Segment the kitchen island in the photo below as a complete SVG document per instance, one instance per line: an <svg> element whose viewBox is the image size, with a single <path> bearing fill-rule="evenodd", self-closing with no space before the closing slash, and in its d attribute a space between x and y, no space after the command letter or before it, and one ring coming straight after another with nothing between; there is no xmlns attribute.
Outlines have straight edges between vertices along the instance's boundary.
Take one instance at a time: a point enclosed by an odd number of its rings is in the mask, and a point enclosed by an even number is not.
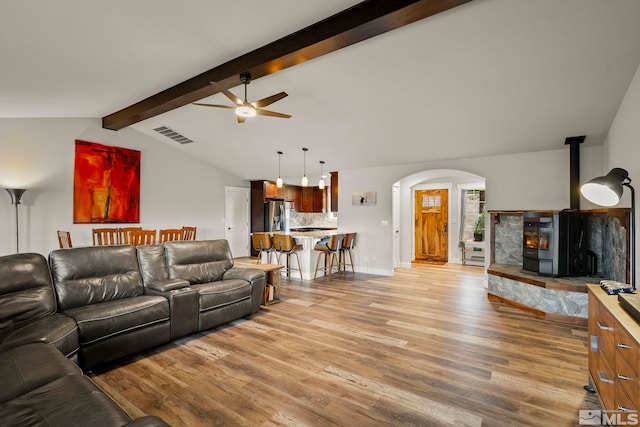
<svg viewBox="0 0 640 427"><path fill-rule="evenodd" d="M316 262L318 256L318 252L314 251L314 247L318 241L324 237L337 234L344 234L344 232L340 232L336 229L329 229L325 230L303 231L277 232L280 234L288 234L295 238L296 242L301 245L303 249L298 252L301 273L304 280L312 280L315 272ZM298 272L294 271L290 273L293 277L298 277ZM266 254L263 254L262 262L266 262L267 258ZM296 269L297 267L294 255L293 266ZM280 262L284 264L286 261L283 256Z"/></svg>

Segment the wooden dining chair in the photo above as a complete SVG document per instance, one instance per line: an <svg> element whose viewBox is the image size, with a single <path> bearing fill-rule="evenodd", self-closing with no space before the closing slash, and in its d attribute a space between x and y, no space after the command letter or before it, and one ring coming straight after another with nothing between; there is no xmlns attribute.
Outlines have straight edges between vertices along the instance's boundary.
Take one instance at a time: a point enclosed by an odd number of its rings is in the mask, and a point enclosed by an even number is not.
<svg viewBox="0 0 640 427"><path fill-rule="evenodd" d="M72 248L72 242L71 238L70 233L69 231L57 231L57 235L60 249L68 248Z"/></svg>
<svg viewBox="0 0 640 427"><path fill-rule="evenodd" d="M181 229L161 229L159 232L159 237L160 243L165 243L163 242L181 240L183 239L183 230Z"/></svg>
<svg viewBox="0 0 640 427"><path fill-rule="evenodd" d="M196 239L196 235L197 227L185 226L182 229L183 233L182 240L194 240Z"/></svg>
<svg viewBox="0 0 640 427"><path fill-rule="evenodd" d="M119 244L119 232L118 228L92 228L93 245L114 245Z"/></svg>
<svg viewBox="0 0 640 427"><path fill-rule="evenodd" d="M135 246L146 245L156 245L156 234L157 234L155 229L141 229L139 230L135 230L130 233L131 244Z"/></svg>
<svg viewBox="0 0 640 427"><path fill-rule="evenodd" d="M118 229L118 243L121 244L134 244L131 239L131 236L133 232L137 232L142 230L142 227L124 227Z"/></svg>

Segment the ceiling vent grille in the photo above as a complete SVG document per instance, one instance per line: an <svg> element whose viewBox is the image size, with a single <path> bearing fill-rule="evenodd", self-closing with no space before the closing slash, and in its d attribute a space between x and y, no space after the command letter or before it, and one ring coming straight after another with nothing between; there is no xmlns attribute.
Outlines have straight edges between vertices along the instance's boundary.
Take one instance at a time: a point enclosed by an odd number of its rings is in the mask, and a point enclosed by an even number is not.
<svg viewBox="0 0 640 427"><path fill-rule="evenodd" d="M190 139L170 128L166 126L162 126L152 129L155 131L181 144L193 143L194 141Z"/></svg>

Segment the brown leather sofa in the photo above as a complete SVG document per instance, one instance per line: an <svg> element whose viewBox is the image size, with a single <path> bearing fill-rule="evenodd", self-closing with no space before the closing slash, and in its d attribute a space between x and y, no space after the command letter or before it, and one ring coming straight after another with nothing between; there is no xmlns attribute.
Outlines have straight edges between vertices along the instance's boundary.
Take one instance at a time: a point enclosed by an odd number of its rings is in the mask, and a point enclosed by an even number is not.
<svg viewBox="0 0 640 427"><path fill-rule="evenodd" d="M42 255L30 253L0 257L0 350L4 350L22 345L27 343L38 342L50 343L67 357L76 360L79 343L76 322L70 317L57 313L57 307L56 298L47 261Z"/></svg>
<svg viewBox="0 0 640 427"><path fill-rule="evenodd" d="M49 261L58 303L58 309L62 314L74 319L78 326L79 338L79 364L86 372L98 366L170 341L170 313L168 300L161 296L145 295L134 245L97 246L55 250L49 254Z"/></svg>
<svg viewBox="0 0 640 427"><path fill-rule="evenodd" d="M74 318L58 313L55 293L46 259L41 254L16 254L0 258L0 426L77 426L81 425L112 426L168 426L162 419L152 416L144 417L135 421L85 376L77 365L79 341L78 327Z"/></svg>
<svg viewBox="0 0 640 427"><path fill-rule="evenodd" d="M264 292L265 274L260 270L233 267L233 259L226 240L170 242L160 245L135 247L127 245L86 247L56 250L49 254L49 262L40 254L19 254L0 257L0 379L0 425L118 425L165 426L165 422L156 417L144 417L134 421L91 382L73 362L77 362L85 371L183 336L217 326L257 312Z"/></svg>
<svg viewBox="0 0 640 427"><path fill-rule="evenodd" d="M154 427L169 426L161 418L154 416L145 416L134 420L108 396L104 393L72 362L50 345L38 342L13 348L0 352L0 376L2 383L0 390L0 425L5 426L127 426Z"/></svg>
<svg viewBox="0 0 640 427"><path fill-rule="evenodd" d="M198 331L206 330L216 326L221 325L259 311L264 291L265 275L264 271L256 269L234 267L232 255L227 240L210 240L206 241L174 241L165 243L166 262L169 279L178 280L183 280L189 283L190 287L198 292L197 316L198 320Z"/></svg>

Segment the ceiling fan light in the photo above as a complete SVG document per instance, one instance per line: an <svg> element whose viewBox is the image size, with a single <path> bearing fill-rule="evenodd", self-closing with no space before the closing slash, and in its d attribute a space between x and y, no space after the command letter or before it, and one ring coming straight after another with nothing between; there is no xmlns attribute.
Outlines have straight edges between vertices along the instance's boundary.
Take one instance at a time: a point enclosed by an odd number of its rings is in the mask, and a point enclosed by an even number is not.
<svg viewBox="0 0 640 427"><path fill-rule="evenodd" d="M240 106L236 107L235 112L236 115L242 117L254 117L256 116L256 112L255 108L250 107L252 106L242 105L244 106Z"/></svg>

